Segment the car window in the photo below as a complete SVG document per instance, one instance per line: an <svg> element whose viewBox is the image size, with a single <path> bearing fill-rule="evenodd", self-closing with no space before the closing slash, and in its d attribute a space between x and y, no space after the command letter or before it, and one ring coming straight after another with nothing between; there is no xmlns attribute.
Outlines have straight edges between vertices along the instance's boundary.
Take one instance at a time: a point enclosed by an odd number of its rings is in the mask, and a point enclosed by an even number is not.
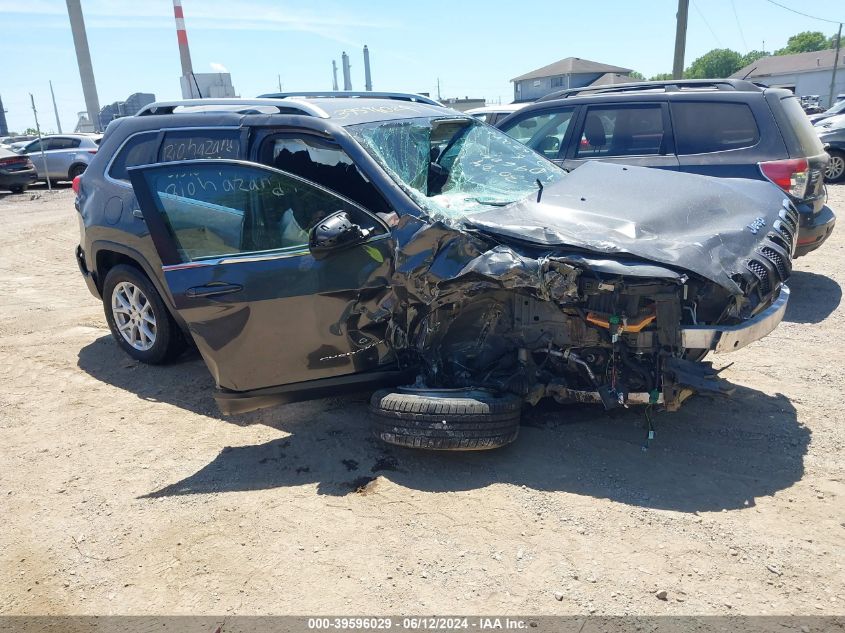
<svg viewBox="0 0 845 633"><path fill-rule="evenodd" d="M36 152L41 152L41 147L42 141L34 141L23 148L23 153L30 154ZM46 143L45 148L46 150Z"/></svg>
<svg viewBox="0 0 845 633"><path fill-rule="evenodd" d="M159 131L138 134L128 139L113 160L108 173L112 179L128 181L127 168L136 166L154 163L158 146Z"/></svg>
<svg viewBox="0 0 845 633"><path fill-rule="evenodd" d="M347 211L352 221L364 228L382 232L381 226L368 214L338 196L293 177L270 170L247 165L211 164L171 165L151 169L143 175L183 262L239 254L283 250L297 251L307 247L309 230L320 220L339 210Z"/></svg>
<svg viewBox="0 0 845 633"><path fill-rule="evenodd" d="M491 123L492 125L491 117L494 116L494 113L486 112L481 113L475 113L470 115L477 119L484 122Z"/></svg>
<svg viewBox="0 0 845 633"><path fill-rule="evenodd" d="M794 133L797 146L790 146L793 144L788 142L788 148L791 155L796 156L812 156L820 154L825 150L817 135L817 131L810 123L797 98L791 96L781 99L782 109L788 124ZM787 141L786 134L784 140Z"/></svg>
<svg viewBox="0 0 845 633"><path fill-rule="evenodd" d="M708 153L755 146L759 141L760 137L753 113L748 105L743 103L691 102L674 102L671 107L676 148L679 155Z"/></svg>
<svg viewBox="0 0 845 633"><path fill-rule="evenodd" d="M45 139L47 145L45 149L50 150L57 150L74 149L79 147L81 143L81 139L77 138L72 138L61 137L57 138Z"/></svg>
<svg viewBox="0 0 845 633"><path fill-rule="evenodd" d="M373 185L363 176L347 153L336 144L311 137L301 136L280 135L270 137L263 142L261 150L261 162L280 170L294 174L338 193L374 212L381 213L391 212L388 204Z"/></svg>
<svg viewBox="0 0 845 633"><path fill-rule="evenodd" d="M238 158L240 154L240 130L235 130L213 129L215 130L182 130L165 133L163 142L159 151L159 162L166 162L201 159L230 158Z"/></svg>
<svg viewBox="0 0 845 633"><path fill-rule="evenodd" d="M549 112L545 112L530 116L508 125L501 127L504 132L542 154L547 158L553 159L557 157L564 140L566 132L572 121L574 110L574 106Z"/></svg>
<svg viewBox="0 0 845 633"><path fill-rule="evenodd" d="M610 107L590 107L587 111L575 156L580 158L622 156L636 156L658 154L662 151L664 139L664 128L661 104Z"/></svg>

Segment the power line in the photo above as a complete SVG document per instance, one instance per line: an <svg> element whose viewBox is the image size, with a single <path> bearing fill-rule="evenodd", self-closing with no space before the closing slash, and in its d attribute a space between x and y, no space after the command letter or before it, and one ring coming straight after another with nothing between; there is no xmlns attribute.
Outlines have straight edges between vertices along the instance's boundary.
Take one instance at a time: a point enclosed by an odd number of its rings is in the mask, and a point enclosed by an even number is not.
<svg viewBox="0 0 845 633"><path fill-rule="evenodd" d="M693 7L694 7L705 24L713 36L719 46L722 47L723 45L721 41L713 29L708 22L699 8L695 0L692 0Z"/></svg>
<svg viewBox="0 0 845 633"><path fill-rule="evenodd" d="M839 24L843 22L840 20L832 20L811 15L799 11L775 1L776 0L765 0L768 2L779 7L805 17L825 22L835 24Z"/></svg>
<svg viewBox="0 0 845 633"><path fill-rule="evenodd" d="M735 0L731 0L731 4L736 21L737 25L744 47L745 53L748 53L748 48L737 12L735 2Z"/></svg>

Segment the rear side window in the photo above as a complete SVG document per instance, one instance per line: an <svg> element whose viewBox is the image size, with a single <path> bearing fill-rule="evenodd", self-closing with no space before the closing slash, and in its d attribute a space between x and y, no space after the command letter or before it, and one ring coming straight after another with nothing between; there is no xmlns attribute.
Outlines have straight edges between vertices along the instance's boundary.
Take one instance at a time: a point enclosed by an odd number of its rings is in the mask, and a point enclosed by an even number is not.
<svg viewBox="0 0 845 633"><path fill-rule="evenodd" d="M793 157L800 156L814 156L823 153L823 146L807 116L801 107L797 98L793 97L781 98L782 107L788 123L794 134L798 147L790 147L790 153Z"/></svg>
<svg viewBox="0 0 845 633"><path fill-rule="evenodd" d="M108 173L111 178L118 180L129 181L126 168L154 163L158 144L159 132L142 133L131 137L123 146L113 161Z"/></svg>
<svg viewBox="0 0 845 633"><path fill-rule="evenodd" d="M693 102L677 102L671 104L676 147L678 155L701 154L751 147L757 144L760 139L759 131L753 114L749 106L743 103Z"/></svg>
<svg viewBox="0 0 845 633"><path fill-rule="evenodd" d="M80 147L81 141L79 138L69 138L64 137L60 138L56 138L48 139L46 149L53 150L74 149Z"/></svg>
<svg viewBox="0 0 845 633"><path fill-rule="evenodd" d="M663 152L665 136L662 108L660 104L609 107L590 107L587 113L576 153L577 158L655 155Z"/></svg>
<svg viewBox="0 0 845 633"><path fill-rule="evenodd" d="M159 153L159 162L165 162L202 159L237 159L240 154L240 130L189 130L183 131L166 132Z"/></svg>

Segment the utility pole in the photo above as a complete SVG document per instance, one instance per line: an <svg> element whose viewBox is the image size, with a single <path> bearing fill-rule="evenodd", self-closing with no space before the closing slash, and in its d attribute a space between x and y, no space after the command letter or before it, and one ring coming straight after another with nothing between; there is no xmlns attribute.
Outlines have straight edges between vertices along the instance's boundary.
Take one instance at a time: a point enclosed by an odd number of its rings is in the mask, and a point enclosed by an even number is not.
<svg viewBox="0 0 845 633"><path fill-rule="evenodd" d="M835 102L835 83L841 47L842 23L840 23L837 38L833 68L831 78L828 108L832 107Z"/></svg>
<svg viewBox="0 0 845 633"><path fill-rule="evenodd" d="M51 94L52 101L54 109L55 119L56 117L57 130L59 134L62 134L62 130L59 116L51 79L49 82Z"/></svg>
<svg viewBox="0 0 845 633"><path fill-rule="evenodd" d="M35 120L37 134L38 136L44 172L49 191L52 191L52 187L47 166L46 156L42 137L33 95L30 93L32 108Z"/></svg>
<svg viewBox="0 0 845 633"><path fill-rule="evenodd" d="M673 67L673 79L680 79L683 77L685 49L688 15L689 0L678 0L678 4L676 34Z"/></svg>

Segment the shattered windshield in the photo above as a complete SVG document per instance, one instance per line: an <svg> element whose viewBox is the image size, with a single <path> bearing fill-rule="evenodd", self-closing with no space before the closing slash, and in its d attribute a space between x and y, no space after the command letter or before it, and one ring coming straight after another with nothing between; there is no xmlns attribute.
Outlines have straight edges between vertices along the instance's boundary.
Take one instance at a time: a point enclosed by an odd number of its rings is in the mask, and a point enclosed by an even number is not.
<svg viewBox="0 0 845 633"><path fill-rule="evenodd" d="M501 132L474 119L438 117L387 121L350 126L348 130L415 201L434 217L443 217L457 220L518 201L530 195L536 195L541 188L557 181L565 175L564 171L530 149Z"/></svg>

